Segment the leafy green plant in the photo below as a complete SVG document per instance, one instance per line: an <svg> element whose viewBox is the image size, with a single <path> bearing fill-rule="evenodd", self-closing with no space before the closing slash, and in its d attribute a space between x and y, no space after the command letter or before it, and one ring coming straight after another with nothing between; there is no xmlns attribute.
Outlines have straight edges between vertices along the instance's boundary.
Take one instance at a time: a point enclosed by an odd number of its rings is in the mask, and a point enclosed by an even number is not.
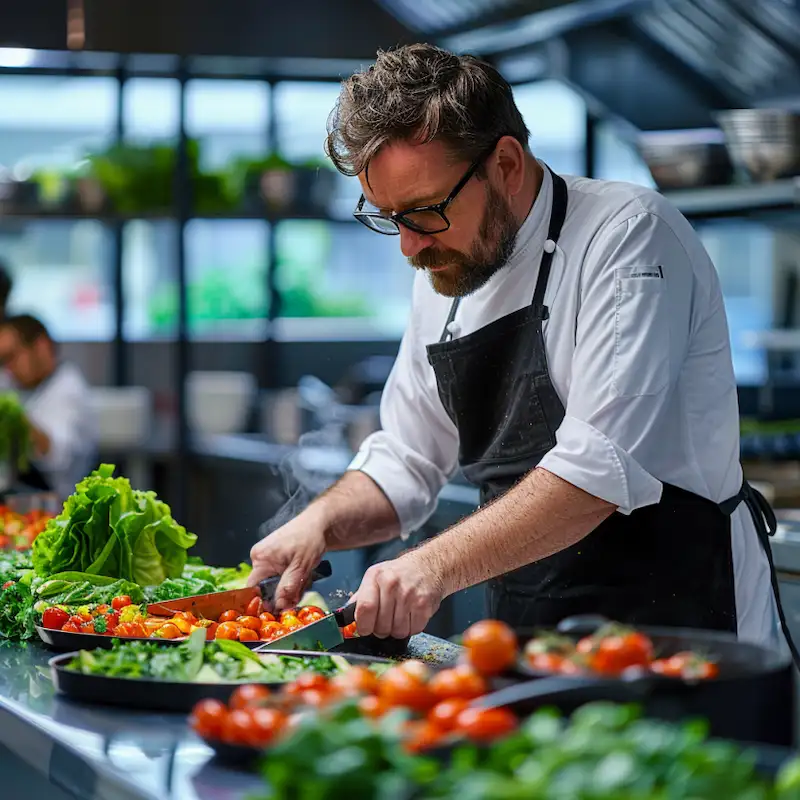
<svg viewBox="0 0 800 800"><path fill-rule="evenodd" d="M17 395L13 392L0 392L0 458L7 460L17 458L17 468L22 472L27 470L32 449L29 423L23 407Z"/></svg>

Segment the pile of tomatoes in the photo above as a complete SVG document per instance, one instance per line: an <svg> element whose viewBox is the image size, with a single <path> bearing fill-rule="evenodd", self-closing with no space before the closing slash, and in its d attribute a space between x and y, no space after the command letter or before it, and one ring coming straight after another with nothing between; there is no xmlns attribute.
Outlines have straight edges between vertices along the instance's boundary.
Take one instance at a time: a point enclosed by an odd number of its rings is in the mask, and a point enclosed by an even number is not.
<svg viewBox="0 0 800 800"><path fill-rule="evenodd" d="M33 510L24 514L13 511L8 506L0 505L0 550L7 550L14 549L18 551L29 550L34 540L45 528L54 515L42 510Z"/></svg>
<svg viewBox="0 0 800 800"><path fill-rule="evenodd" d="M83 607L76 610L73 614L59 606L52 606L45 609L42 615L42 626L47 629L75 633L87 633L123 637L138 636L139 632L132 629L133 622L121 621L120 617L125 609L131 606L131 598L127 595L122 595L113 598L111 604L101 604L91 607Z"/></svg>
<svg viewBox="0 0 800 800"><path fill-rule="evenodd" d="M318 607L311 605L284 611L277 615L263 610L262 600L257 597L251 600L244 613L234 610L228 610L222 613L216 622L211 624L208 638L236 640L243 642L262 641L272 641L326 617L326 613ZM351 638L356 635L355 622L343 629L344 638Z"/></svg>
<svg viewBox="0 0 800 800"><path fill-rule="evenodd" d="M666 658L655 658L653 643L649 637L634 629L614 623L602 627L593 635L584 637L576 643L570 638L554 634L546 634L530 640L524 648L526 661L534 669L541 672L565 674L589 674L594 673L610 677L619 676L629 671L649 671L666 676L688 680L704 680L716 678L719 674L719 667L715 662L692 652L682 652Z"/></svg>
<svg viewBox="0 0 800 800"><path fill-rule="evenodd" d="M391 667L379 677L368 668L356 666L331 678L315 673L305 673L276 693L261 685L243 685L234 691L228 706L214 699L201 700L191 713L190 724L197 734L207 740L216 740L231 744L262 748L292 731L304 714L316 712L322 713L344 701L356 702L363 716L374 720L398 709L406 710L410 717L403 730L404 745L411 753L428 750L460 738L485 743L505 736L517 729L517 718L509 709L472 707L472 702L490 692L489 678L511 665L517 656L516 638L512 630L501 623L488 620L474 624L465 634L465 658L458 666L436 671L420 661L405 661Z"/></svg>

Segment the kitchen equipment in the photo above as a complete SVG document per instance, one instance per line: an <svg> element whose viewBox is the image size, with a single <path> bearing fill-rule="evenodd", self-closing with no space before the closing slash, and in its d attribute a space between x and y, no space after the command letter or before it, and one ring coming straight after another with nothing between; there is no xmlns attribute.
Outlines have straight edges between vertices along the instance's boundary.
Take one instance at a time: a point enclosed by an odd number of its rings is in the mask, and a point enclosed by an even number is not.
<svg viewBox="0 0 800 800"><path fill-rule="evenodd" d="M708 718L712 736L784 746L794 746L795 691L791 657L751 643L738 641L733 635L703 630L638 626L637 630L649 636L659 657L690 650L718 662L720 673L719 678L691 683L654 674L635 674L613 679L597 676L546 676L521 663L516 673L538 678L535 682L505 689L485 701L498 704L510 702L526 712L542 705L555 704L567 711L593 700L641 703L647 715L673 721L694 717ZM593 633L608 621L599 617L570 617L558 626L559 632L576 640ZM520 637L523 641L535 635L531 632Z"/></svg>
<svg viewBox="0 0 800 800"><path fill-rule="evenodd" d="M143 444L149 438L152 421L152 397L149 389L141 386L127 387L92 387L90 391L90 400L98 427L98 441L100 448L119 447Z"/></svg>
<svg viewBox="0 0 800 800"><path fill-rule="evenodd" d="M242 682L191 682L165 681L148 678L126 678L91 675L67 669L67 665L78 655L77 651L54 656L49 662L53 684L58 693L80 702L145 709L188 713L200 699L211 698L227 703L233 691ZM286 656L312 659L329 658L328 653L275 650L264 656ZM347 654L333 656L349 664L387 663L386 659ZM267 687L274 690L280 689L282 683L265 683Z"/></svg>
<svg viewBox="0 0 800 800"><path fill-rule="evenodd" d="M245 428L257 391L256 379L252 374L245 372L223 371L194 371L189 373L186 380L188 418L193 430L207 434L223 434L240 432Z"/></svg>
<svg viewBox="0 0 800 800"><path fill-rule="evenodd" d="M274 576L261 581L257 586L192 596L184 598L149 604L147 608L148 614L160 616L172 616L175 612L188 611L198 617L215 620L225 611L230 609L244 612L248 604L255 598L260 597L266 610L271 611L274 607L274 596L281 576ZM329 561L322 561L311 573L310 579L312 583L332 576L332 568Z"/></svg>
<svg viewBox="0 0 800 800"><path fill-rule="evenodd" d="M659 190L671 190L729 184L733 176L733 167L725 145L725 137L720 129L698 129L660 132L650 132L639 134L636 144L638 151L646 163Z"/></svg>
<svg viewBox="0 0 800 800"><path fill-rule="evenodd" d="M800 174L800 114L781 109L762 108L758 109L740 109L717 112L715 116L724 133L729 153L734 166L742 170L755 182L765 182Z"/></svg>

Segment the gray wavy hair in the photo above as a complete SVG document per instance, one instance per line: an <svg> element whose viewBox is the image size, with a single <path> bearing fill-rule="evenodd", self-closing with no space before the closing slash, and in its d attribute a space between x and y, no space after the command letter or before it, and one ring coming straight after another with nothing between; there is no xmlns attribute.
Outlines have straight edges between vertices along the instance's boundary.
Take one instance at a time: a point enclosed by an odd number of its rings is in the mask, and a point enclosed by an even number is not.
<svg viewBox="0 0 800 800"><path fill-rule="evenodd" d="M328 119L325 151L341 173L351 176L361 173L382 146L389 142L415 139L424 142L443 140L456 160L473 161L481 157L504 135L514 136L527 151L529 132L515 103L510 85L493 66L472 56L460 56L428 44L414 44L379 52L375 64L345 80L336 105Z"/></svg>

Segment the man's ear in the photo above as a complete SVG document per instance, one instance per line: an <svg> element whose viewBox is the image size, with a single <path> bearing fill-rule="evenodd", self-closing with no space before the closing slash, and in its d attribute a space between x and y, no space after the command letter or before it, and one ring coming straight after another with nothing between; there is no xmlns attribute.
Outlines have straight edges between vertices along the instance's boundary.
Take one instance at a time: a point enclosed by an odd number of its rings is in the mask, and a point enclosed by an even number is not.
<svg viewBox="0 0 800 800"><path fill-rule="evenodd" d="M488 167L490 175L494 174L496 184L502 195L509 198L513 197L522 190L525 174L525 151L521 144L513 136L503 136L499 141L488 162Z"/></svg>

